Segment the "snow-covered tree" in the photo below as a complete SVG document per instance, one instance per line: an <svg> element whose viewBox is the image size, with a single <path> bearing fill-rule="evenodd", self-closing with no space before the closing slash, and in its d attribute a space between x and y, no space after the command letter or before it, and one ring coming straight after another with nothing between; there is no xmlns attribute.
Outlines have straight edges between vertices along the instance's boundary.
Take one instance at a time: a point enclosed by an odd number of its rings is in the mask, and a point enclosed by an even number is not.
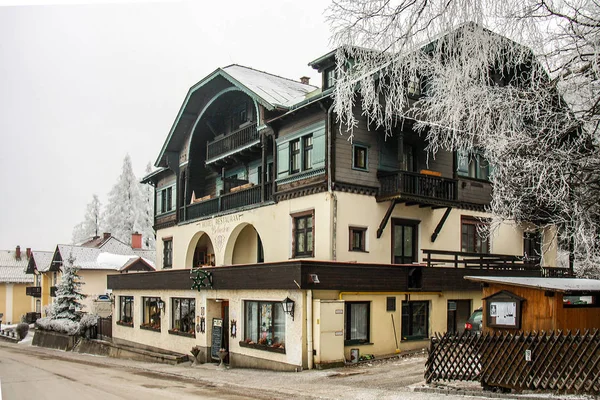
<svg viewBox="0 0 600 400"><path fill-rule="evenodd" d="M118 239L126 243L131 244L131 235L135 232L143 232L140 223L145 205L143 201L139 183L133 171L130 155L126 155L123 162L122 172L117 182L110 191L108 202L105 212L105 218L106 230Z"/></svg>
<svg viewBox="0 0 600 400"><path fill-rule="evenodd" d="M142 233L143 247L149 249L155 249L155 232L153 228L154 220L154 200L155 192L154 187L148 184L141 184L140 191L142 194L142 201L143 207L140 214L140 233ZM147 175L152 172L150 161L147 165L145 173Z"/></svg>
<svg viewBox="0 0 600 400"><path fill-rule="evenodd" d="M495 225L505 221L532 222L541 227L556 226L576 262L579 274L598 275L600 262L600 174L600 153L598 149L598 129L600 101L600 4L590 0L553 1L546 0L335 0L327 12L338 48L336 56L337 81L334 91L334 107L338 120L350 133L356 124L355 106L359 104L373 127L393 134L402 128L403 121L414 121L414 129L427 138L428 149L433 155L440 149L465 153L480 150L495 168L491 178L494 188L490 210L495 216Z"/></svg>
<svg viewBox="0 0 600 400"><path fill-rule="evenodd" d="M54 305L52 319L58 319L62 320L67 319L74 322L79 322L81 318L81 311L83 306L79 301L85 298L81 291L82 280L78 273L79 268L74 265L75 259L71 255L63 265L62 278L56 289L56 302Z"/></svg>
<svg viewBox="0 0 600 400"><path fill-rule="evenodd" d="M93 194L93 200L86 206L86 212L84 217L84 221L75 226L73 232L73 238L72 236L73 243L79 243L91 237L98 236L102 233L102 219L101 204L97 195Z"/></svg>

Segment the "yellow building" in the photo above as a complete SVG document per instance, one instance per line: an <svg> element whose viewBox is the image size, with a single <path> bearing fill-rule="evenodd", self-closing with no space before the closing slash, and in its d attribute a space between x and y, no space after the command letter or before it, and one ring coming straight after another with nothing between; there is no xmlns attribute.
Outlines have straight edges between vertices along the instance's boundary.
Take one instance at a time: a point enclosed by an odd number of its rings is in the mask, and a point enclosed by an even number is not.
<svg viewBox="0 0 600 400"><path fill-rule="evenodd" d="M134 276L108 275L108 286L115 296L113 341L186 353L194 346L201 347L203 361L215 360L221 347L227 350L230 365L288 370L334 365L351 359L353 353L379 356L426 347L433 332L461 331L471 312L482 304L479 286L463 279L465 275L539 276L555 265L555 232L538 232L526 226L505 225L485 236L491 216L484 211L491 198L490 168L478 154L463 156L442 150L434 156L425 152L425 139L412 130L412 120L398 125L391 138L362 119L354 131L353 142L342 136L332 106L334 51L310 63L324 77L318 86L311 86L306 78L296 81L237 65L218 69L190 88L156 161L157 170L143 179L156 188L157 271Z"/></svg>
<svg viewBox="0 0 600 400"><path fill-rule="evenodd" d="M25 319L28 314L34 311L35 306L28 295L34 282L33 278L25 273L31 252L29 248L23 253L18 245L14 251L8 250L0 251L0 313L3 315L1 319L3 324L13 324L18 323Z"/></svg>

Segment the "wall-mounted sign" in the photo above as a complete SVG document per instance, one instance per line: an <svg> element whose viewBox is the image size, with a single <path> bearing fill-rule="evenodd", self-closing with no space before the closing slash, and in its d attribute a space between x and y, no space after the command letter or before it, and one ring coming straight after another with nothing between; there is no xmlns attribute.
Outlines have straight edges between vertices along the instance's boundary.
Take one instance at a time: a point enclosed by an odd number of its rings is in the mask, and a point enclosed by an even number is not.
<svg viewBox="0 0 600 400"><path fill-rule="evenodd" d="M521 321L521 303L526 300L508 291L501 291L485 298L487 315L486 322L486 326L492 328L497 328L520 329Z"/></svg>
<svg viewBox="0 0 600 400"><path fill-rule="evenodd" d="M190 271L190 272L193 283L191 289L195 289L199 291L203 288L213 288L213 278L212 273L207 271L197 268Z"/></svg>

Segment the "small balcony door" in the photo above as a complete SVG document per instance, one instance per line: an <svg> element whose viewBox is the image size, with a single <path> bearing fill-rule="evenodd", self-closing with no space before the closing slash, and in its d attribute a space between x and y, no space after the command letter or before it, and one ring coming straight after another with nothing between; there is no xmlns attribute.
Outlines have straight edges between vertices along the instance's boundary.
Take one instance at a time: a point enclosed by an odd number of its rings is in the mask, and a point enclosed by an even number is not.
<svg viewBox="0 0 600 400"><path fill-rule="evenodd" d="M392 222L393 226L392 235L392 263L397 264L410 264L417 261L418 257L417 244L417 237L419 221L400 219L393 219Z"/></svg>

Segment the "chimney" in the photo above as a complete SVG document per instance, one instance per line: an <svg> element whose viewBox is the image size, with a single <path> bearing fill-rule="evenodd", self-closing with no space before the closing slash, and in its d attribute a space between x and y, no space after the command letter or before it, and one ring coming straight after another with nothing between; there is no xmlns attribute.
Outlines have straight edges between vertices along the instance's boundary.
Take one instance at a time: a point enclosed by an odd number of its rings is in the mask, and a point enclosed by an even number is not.
<svg viewBox="0 0 600 400"><path fill-rule="evenodd" d="M26 248L26 253L28 261L31 257L31 248Z"/></svg>
<svg viewBox="0 0 600 400"><path fill-rule="evenodd" d="M132 249L141 249L142 247L142 234L135 232L133 233L132 234L131 241L131 245Z"/></svg>
<svg viewBox="0 0 600 400"><path fill-rule="evenodd" d="M111 237L111 233L105 233L107 232L103 233L103 240L106 240L110 238Z"/></svg>
<svg viewBox="0 0 600 400"><path fill-rule="evenodd" d="M15 257L18 260L22 259L21 258L21 254L20 247L21 246L17 245L15 251L16 252Z"/></svg>
<svg viewBox="0 0 600 400"><path fill-rule="evenodd" d="M309 83L310 77L304 76L300 78L300 82L303 84L304 84L308 85Z"/></svg>

